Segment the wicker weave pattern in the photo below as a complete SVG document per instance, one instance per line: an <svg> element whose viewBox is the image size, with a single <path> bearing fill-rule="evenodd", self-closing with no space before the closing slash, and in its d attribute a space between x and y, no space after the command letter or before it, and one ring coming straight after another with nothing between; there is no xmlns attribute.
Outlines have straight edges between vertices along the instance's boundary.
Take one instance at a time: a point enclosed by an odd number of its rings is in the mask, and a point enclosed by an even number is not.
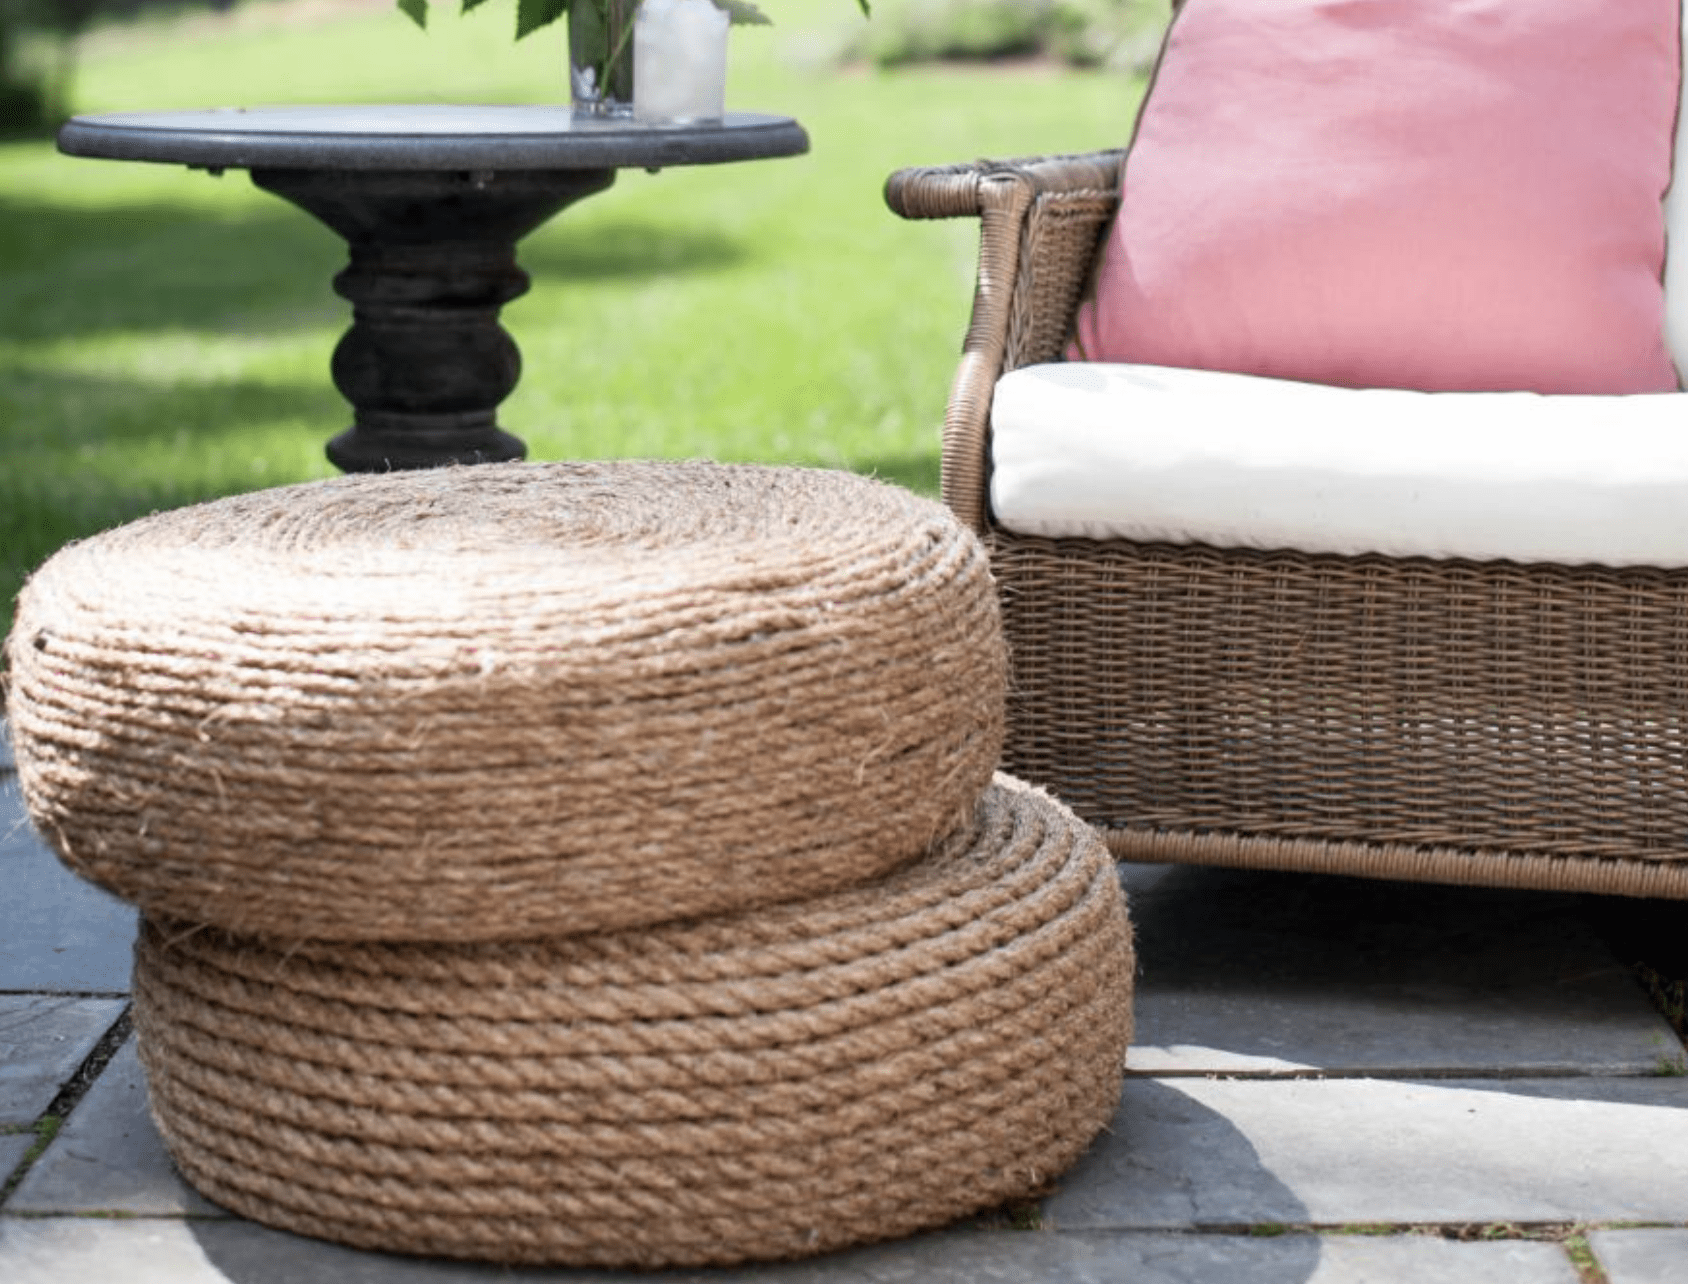
<svg viewBox="0 0 1688 1284"><path fill-rule="evenodd" d="M1598 858L1591 867L1618 878L1624 862L1688 862L1688 794L1682 779L1688 707L1661 694L1688 691L1688 576L1663 572L1517 568L1118 544L1101 556L1084 542L1014 540L994 550L1004 580L1018 589L1005 597L1018 675L1034 674L1036 698L1011 701L1010 768L1046 783L1076 809L1104 825L1132 830L1245 833L1267 838ZM1084 624L1093 653L1074 649L1075 621L1063 605L1082 597L1096 614ZM1082 763L1071 752L1070 735L1082 726L1089 740ZM1688 888L1688 866L1672 875Z"/></svg>
<svg viewBox="0 0 1688 1284"><path fill-rule="evenodd" d="M960 168L902 172L889 184L893 207L912 216L982 214L979 296L946 422L945 496L960 518L985 533L999 583L1012 662L1007 768L1051 789L1105 834L1120 857L1688 898L1688 573L1338 557L1020 537L988 519L989 400L1003 371L1058 357L1090 267L1074 227L1092 223L1095 247L1117 202L1119 153L975 165L975 184L1017 181L1025 196L1011 218L992 219L960 200Z"/></svg>
<svg viewBox="0 0 1688 1284"><path fill-rule="evenodd" d="M741 916L636 932L500 945L276 945L149 922L137 951L136 1012L156 1117L183 1172L210 1197L260 1221L361 1246L504 1261L653 1266L796 1256L911 1231L1032 1191L1073 1161L1115 1108L1130 1031L1131 937L1109 857L1093 833L1048 799L1005 780L985 792L972 823L886 882Z"/></svg>
<svg viewBox="0 0 1688 1284"><path fill-rule="evenodd" d="M348 478L232 498L135 523L60 552L26 586L9 646L18 773L33 817L70 866L156 915L290 937L466 941L607 929L810 896L873 877L915 856L962 817L995 768L1001 742L1004 651L983 547L939 505L847 473L683 463L502 466Z"/></svg>

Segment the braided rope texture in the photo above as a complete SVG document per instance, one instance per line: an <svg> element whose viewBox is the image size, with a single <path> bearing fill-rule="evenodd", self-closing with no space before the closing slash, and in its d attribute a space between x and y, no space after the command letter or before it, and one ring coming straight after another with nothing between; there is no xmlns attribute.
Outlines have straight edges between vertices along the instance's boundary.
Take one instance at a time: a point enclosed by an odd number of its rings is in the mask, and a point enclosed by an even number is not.
<svg viewBox="0 0 1688 1284"><path fill-rule="evenodd" d="M835 471L700 462L510 464L341 478L231 498L149 517L61 550L28 581L7 646L18 774L32 818L71 868L157 916L286 938L469 942L608 930L811 897L878 876L912 859L961 821L996 767L1003 735L1005 649L983 546L940 505L885 484Z"/></svg>
<svg viewBox="0 0 1688 1284"><path fill-rule="evenodd" d="M1046 795L999 776L963 827L889 878L803 903L642 930L525 942L452 945L305 943L288 947L149 919L137 947L136 1020L155 1118L180 1169L209 1198L259 1222L360 1247L505 1262L654 1267L791 1258L911 1232L1042 1190L1078 1156L1116 1109L1132 1026L1133 948L1124 903L1111 860L1094 832Z"/></svg>

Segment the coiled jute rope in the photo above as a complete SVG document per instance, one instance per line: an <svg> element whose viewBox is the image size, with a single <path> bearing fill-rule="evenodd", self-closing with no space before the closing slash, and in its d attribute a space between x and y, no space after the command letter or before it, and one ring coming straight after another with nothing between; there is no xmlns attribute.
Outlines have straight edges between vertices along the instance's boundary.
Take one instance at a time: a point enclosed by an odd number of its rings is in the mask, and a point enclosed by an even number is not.
<svg viewBox="0 0 1688 1284"><path fill-rule="evenodd" d="M893 870L957 824L995 769L1002 737L1004 653L994 593L982 548L940 505L870 479L821 470L679 462L504 465L342 478L246 495L157 515L62 549L25 586L8 646L17 770L32 817L70 867L157 916L282 937L352 940L477 941L612 929L813 896Z"/></svg>
<svg viewBox="0 0 1688 1284"><path fill-rule="evenodd" d="M887 879L805 902L686 924L535 942L456 945L304 943L287 946L149 920L137 948L136 1018L155 1118L180 1169L207 1197L261 1222L362 1247L509 1262L651 1266L788 1258L910 1232L1038 1191L1070 1164L1115 1111L1131 1029L1132 944L1113 864L1093 832L1046 796L999 777L963 828Z"/></svg>

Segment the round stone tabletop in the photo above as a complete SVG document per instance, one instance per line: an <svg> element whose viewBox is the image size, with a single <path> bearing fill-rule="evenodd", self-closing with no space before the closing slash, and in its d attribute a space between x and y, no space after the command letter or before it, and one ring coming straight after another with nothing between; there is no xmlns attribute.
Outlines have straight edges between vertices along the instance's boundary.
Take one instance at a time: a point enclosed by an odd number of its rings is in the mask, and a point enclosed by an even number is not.
<svg viewBox="0 0 1688 1284"><path fill-rule="evenodd" d="M793 119L768 115L731 112L717 122L672 124L576 117L569 106L420 104L404 105L291 106L100 114L74 117L59 130L58 147L66 154L98 158L176 163L205 168L301 168L331 170L462 170L652 168L725 162L801 154L808 150L808 136Z"/></svg>

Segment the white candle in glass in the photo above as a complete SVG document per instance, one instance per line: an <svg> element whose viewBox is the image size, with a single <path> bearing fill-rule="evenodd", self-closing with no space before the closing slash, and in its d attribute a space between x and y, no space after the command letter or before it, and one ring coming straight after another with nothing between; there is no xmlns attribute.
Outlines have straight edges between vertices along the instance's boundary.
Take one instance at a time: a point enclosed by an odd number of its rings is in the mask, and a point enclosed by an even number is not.
<svg viewBox="0 0 1688 1284"><path fill-rule="evenodd" d="M634 27L634 111L635 119L681 121L719 119L724 113L728 15L708 0L642 0Z"/></svg>

